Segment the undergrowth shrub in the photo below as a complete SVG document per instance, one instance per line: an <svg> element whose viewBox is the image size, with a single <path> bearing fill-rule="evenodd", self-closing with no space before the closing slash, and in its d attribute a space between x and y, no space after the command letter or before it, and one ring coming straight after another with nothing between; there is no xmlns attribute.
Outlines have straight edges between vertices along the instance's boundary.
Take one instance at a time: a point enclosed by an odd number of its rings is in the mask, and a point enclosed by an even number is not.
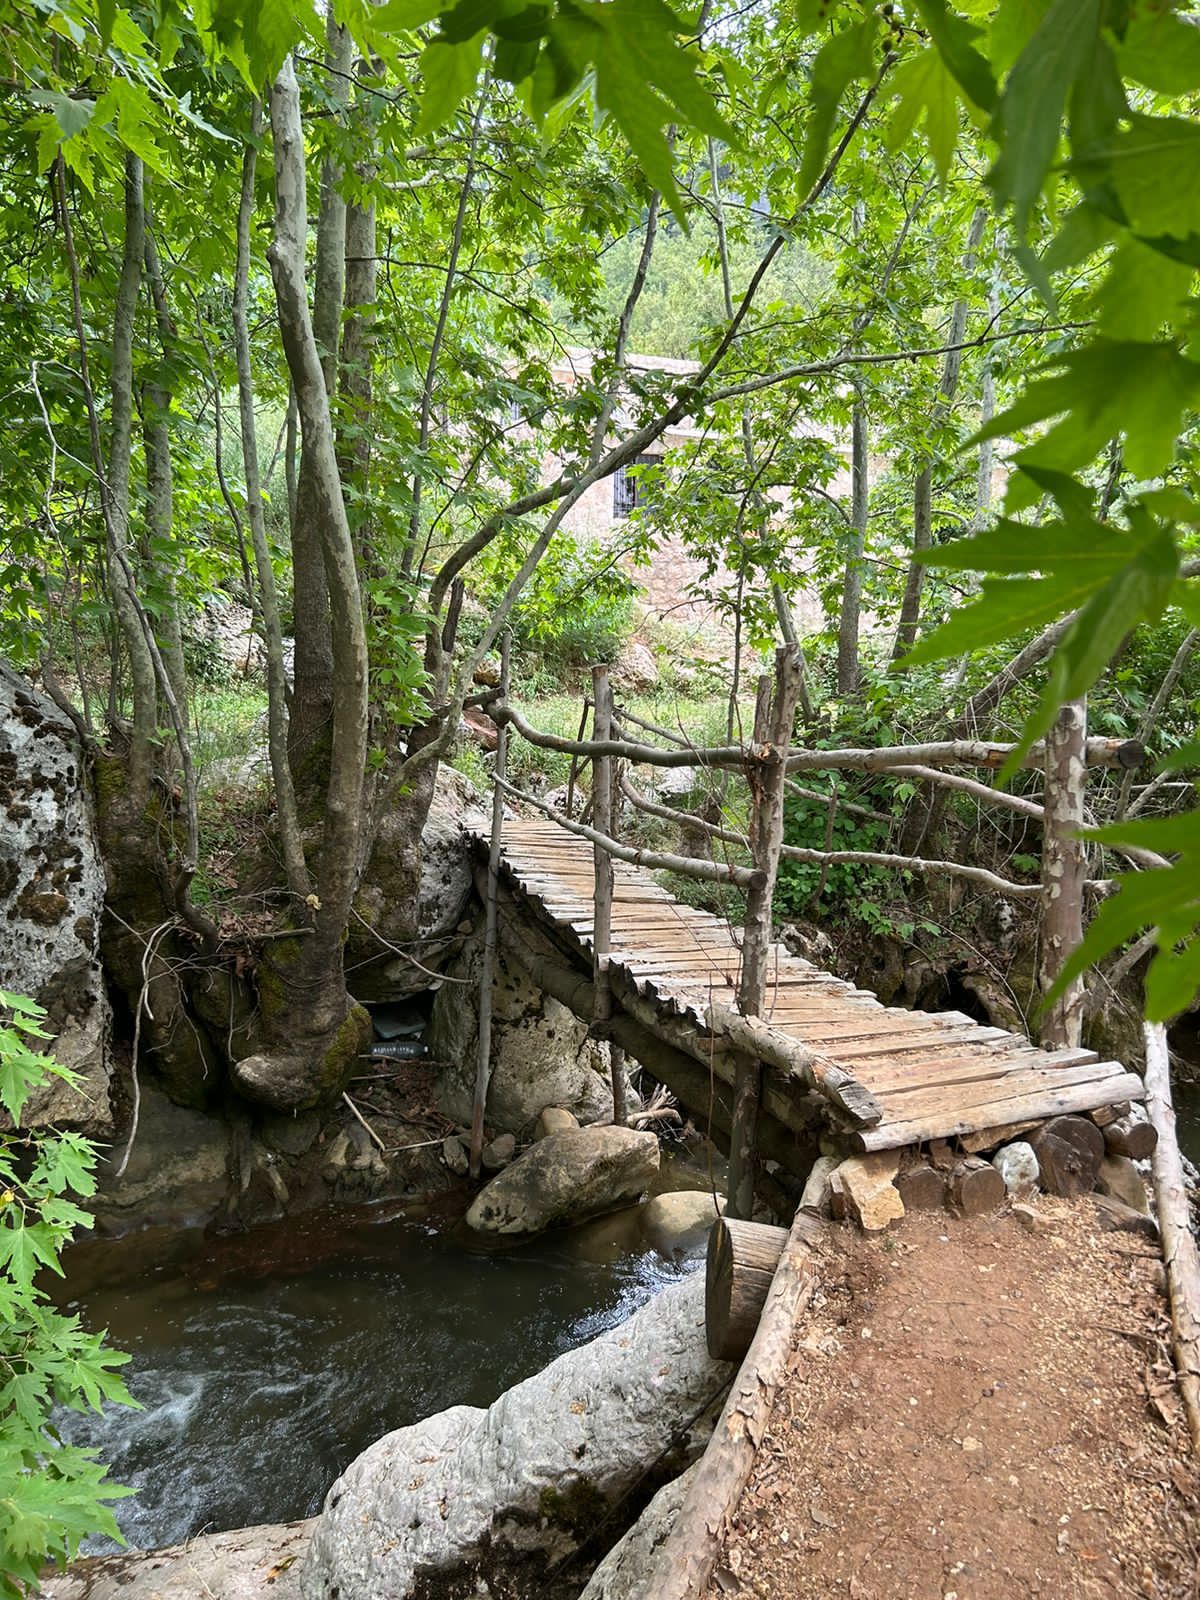
<svg viewBox="0 0 1200 1600"><path fill-rule="evenodd" d="M133 1492L106 1480L107 1469L94 1450L63 1444L52 1419L55 1407L100 1411L106 1401L136 1406L117 1373L131 1358L106 1346L104 1334L84 1330L78 1316L58 1312L36 1280L43 1270L62 1275L61 1252L77 1229L90 1227L93 1219L74 1202L95 1193L95 1146L81 1135L20 1126L29 1096L52 1076L78 1087L77 1075L39 1051L36 1043L49 1038L41 1025L45 1012L31 1000L0 991L0 1101L12 1122L12 1131L0 1133L0 1600L18 1600L39 1590L39 1574L48 1561L65 1568L87 1536L102 1532L124 1543L107 1503Z"/></svg>

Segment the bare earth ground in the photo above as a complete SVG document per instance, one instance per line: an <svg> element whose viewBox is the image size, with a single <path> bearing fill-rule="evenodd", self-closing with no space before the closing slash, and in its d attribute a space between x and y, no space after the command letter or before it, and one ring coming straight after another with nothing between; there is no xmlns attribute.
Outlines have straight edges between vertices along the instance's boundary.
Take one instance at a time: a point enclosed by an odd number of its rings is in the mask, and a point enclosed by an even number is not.
<svg viewBox="0 0 1200 1600"><path fill-rule="evenodd" d="M917 1215L882 1237L839 1234L815 1302L799 1321L789 1371L708 1594L711 1600L813 1600L840 1595L862 1600L1076 1600L1123 1595L1176 1597L1200 1595L1199 1476L1172 1384L1161 1264L1152 1241L1098 1229L1090 1204L1042 1200L1048 1230L1034 1236L1009 1215L966 1221Z"/></svg>

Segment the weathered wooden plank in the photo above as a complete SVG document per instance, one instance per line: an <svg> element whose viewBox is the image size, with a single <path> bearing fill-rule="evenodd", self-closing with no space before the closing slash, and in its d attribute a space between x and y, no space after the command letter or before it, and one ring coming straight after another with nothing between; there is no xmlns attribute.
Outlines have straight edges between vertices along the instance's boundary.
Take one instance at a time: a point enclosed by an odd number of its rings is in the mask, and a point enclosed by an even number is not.
<svg viewBox="0 0 1200 1600"><path fill-rule="evenodd" d="M1124 1069L1116 1062L1086 1064L1050 1073L1027 1069L971 1084L959 1085L948 1089L942 1086L918 1087L906 1091L885 1093L878 1096L886 1120L903 1121L918 1119L927 1111L938 1111L949 1105L964 1111L985 1107L994 1107L1054 1088L1067 1088L1079 1084L1108 1082L1124 1078ZM1018 1119L1023 1113L994 1116L989 1124L981 1124L976 1117L976 1125L990 1125ZM1107 1095L1096 1104L1109 1103Z"/></svg>
<svg viewBox="0 0 1200 1600"><path fill-rule="evenodd" d="M948 1138L1016 1119L1041 1120L1055 1115L1094 1109L1118 1099L1139 1099L1144 1091L1141 1079L1134 1074L1125 1073L1118 1077L1046 1090L1026 1095L990 1108L979 1107L964 1111L956 1106L942 1113L903 1121L884 1121L874 1127L856 1130L848 1138L855 1147L865 1151L902 1147L935 1138Z"/></svg>

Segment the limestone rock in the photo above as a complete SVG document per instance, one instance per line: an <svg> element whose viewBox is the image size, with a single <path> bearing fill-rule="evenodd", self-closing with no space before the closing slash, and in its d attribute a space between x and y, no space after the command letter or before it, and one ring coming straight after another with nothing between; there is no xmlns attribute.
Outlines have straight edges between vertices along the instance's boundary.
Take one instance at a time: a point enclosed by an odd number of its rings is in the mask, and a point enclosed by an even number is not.
<svg viewBox="0 0 1200 1600"><path fill-rule="evenodd" d="M1038 1193L1040 1170L1036 1153L1027 1142L1018 1140L1000 1149L992 1158L992 1164L1003 1179L1008 1195L1015 1200L1029 1200Z"/></svg>
<svg viewBox="0 0 1200 1600"><path fill-rule="evenodd" d="M657 1493L635 1523L598 1566L578 1600L627 1600L628 1595L640 1593L651 1576L658 1551L671 1530L699 1466L698 1462Z"/></svg>
<svg viewBox="0 0 1200 1600"><path fill-rule="evenodd" d="M315 1518L285 1524L256 1526L191 1538L184 1544L151 1551L125 1551L114 1555L85 1558L72 1563L68 1571L42 1579L41 1600L207 1600L216 1595L222 1600L300 1600L300 1559L307 1549Z"/></svg>
<svg viewBox="0 0 1200 1600"><path fill-rule="evenodd" d="M572 1112L560 1107L546 1107L538 1115L533 1132L534 1141L540 1140L554 1134L568 1132L579 1128L579 1122Z"/></svg>
<svg viewBox="0 0 1200 1600"><path fill-rule="evenodd" d="M548 1565L576 1551L606 1512L659 1456L728 1368L709 1359L704 1345L703 1274L695 1274L662 1292L624 1323L508 1391L487 1412L460 1406L386 1436L358 1458L329 1491L300 1582L306 1600L410 1600L417 1595L538 1594Z"/></svg>
<svg viewBox="0 0 1200 1600"><path fill-rule="evenodd" d="M489 1171L498 1171L508 1166L514 1159L516 1152L516 1138L511 1132L500 1135L485 1145L481 1153L482 1166Z"/></svg>
<svg viewBox="0 0 1200 1600"><path fill-rule="evenodd" d="M1033 1205L1025 1202L1019 1202L1012 1205L1012 1214L1022 1227L1034 1234L1048 1234L1054 1231L1053 1219Z"/></svg>
<svg viewBox="0 0 1200 1600"><path fill-rule="evenodd" d="M709 1191L689 1191L667 1192L654 1197L640 1209L640 1222L643 1235L652 1248L665 1258L673 1260L704 1253L713 1222L724 1213L726 1200L721 1196L714 1197Z"/></svg>
<svg viewBox="0 0 1200 1600"><path fill-rule="evenodd" d="M98 951L106 886L81 751L73 729L51 701L15 673L0 664L0 986L31 997L45 1007L54 1058L83 1078L79 1092L55 1078L28 1100L23 1119L26 1124L72 1127L102 1139L113 1133L108 1046L110 1012Z"/></svg>
<svg viewBox="0 0 1200 1600"><path fill-rule="evenodd" d="M443 1140L442 1149L443 1158L450 1171L460 1176L464 1176L468 1173L470 1164L469 1151L465 1143L453 1134Z"/></svg>
<svg viewBox="0 0 1200 1600"><path fill-rule="evenodd" d="M653 655L645 644L637 640L628 640L621 650L612 672L614 682L626 688L641 689L652 687L659 681L659 671Z"/></svg>
<svg viewBox="0 0 1200 1600"><path fill-rule="evenodd" d="M893 1182L899 1168L899 1155L895 1152L883 1151L845 1160L837 1169L845 1200L846 1212L865 1231L879 1231L905 1215L904 1204Z"/></svg>
<svg viewBox="0 0 1200 1600"><path fill-rule="evenodd" d="M593 1123L612 1116L612 1101L607 1046L589 1039L587 1026L557 1001L542 992L521 966L499 953L493 989L491 1076L487 1104L487 1123L496 1130L523 1134L546 1106L568 1109L580 1123ZM477 1054L480 945L474 936L450 970L453 977L467 977L467 984L447 984L436 995L429 1035L432 1057L446 1064L438 1080L437 1095L442 1110L451 1120L464 1125L471 1120Z"/></svg>
<svg viewBox="0 0 1200 1600"><path fill-rule="evenodd" d="M1097 1186L1100 1192L1117 1200L1142 1215L1150 1215L1146 1185L1134 1162L1126 1157L1108 1154L1102 1159Z"/></svg>
<svg viewBox="0 0 1200 1600"><path fill-rule="evenodd" d="M519 1159L494 1178L476 1197L465 1219L477 1231L504 1234L532 1234L588 1218L632 1200L644 1191L659 1169L659 1146L655 1135L609 1125L553 1135L531 1146Z"/></svg>

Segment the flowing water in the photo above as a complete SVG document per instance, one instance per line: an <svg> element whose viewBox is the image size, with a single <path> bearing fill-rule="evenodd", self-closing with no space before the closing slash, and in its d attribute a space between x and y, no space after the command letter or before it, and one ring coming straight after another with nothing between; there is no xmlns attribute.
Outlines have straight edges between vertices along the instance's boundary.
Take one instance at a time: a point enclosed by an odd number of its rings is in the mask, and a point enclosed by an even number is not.
<svg viewBox="0 0 1200 1600"><path fill-rule="evenodd" d="M178 1542L201 1531L298 1518L316 1513L332 1480L364 1447L384 1433L454 1404L484 1405L564 1351L619 1323L679 1271L645 1249L630 1211L503 1252L473 1249L455 1233L393 1208L350 1215L318 1214L215 1242L197 1234L165 1238L149 1233L82 1245L68 1262L68 1302L92 1328L108 1327L112 1344L133 1354L128 1385L144 1409L108 1408L104 1417L67 1415L62 1426L73 1442L98 1446L116 1481L138 1488L137 1496L115 1507L128 1543L142 1548Z"/></svg>

